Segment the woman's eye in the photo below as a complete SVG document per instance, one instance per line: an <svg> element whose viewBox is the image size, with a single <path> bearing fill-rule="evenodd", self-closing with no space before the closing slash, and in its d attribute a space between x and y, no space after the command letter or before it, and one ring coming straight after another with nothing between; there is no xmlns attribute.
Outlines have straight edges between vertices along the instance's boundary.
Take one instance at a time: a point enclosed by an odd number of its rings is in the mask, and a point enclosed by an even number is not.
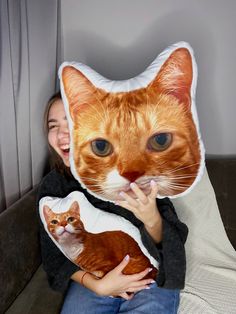
<svg viewBox="0 0 236 314"><path fill-rule="evenodd" d="M170 133L158 133L160 134L156 134L149 139L148 142L148 149L155 151L159 151L158 152L166 150L171 144L172 142L172 134Z"/></svg>
<svg viewBox="0 0 236 314"><path fill-rule="evenodd" d="M49 125L48 129L50 130L58 128L58 125L56 124L52 124L50 125Z"/></svg>
<svg viewBox="0 0 236 314"><path fill-rule="evenodd" d="M51 221L51 224L55 224L53 225L58 224L58 220L55 219Z"/></svg>
<svg viewBox="0 0 236 314"><path fill-rule="evenodd" d="M57 127L56 125L50 125L49 124L48 129L51 130Z"/></svg>
<svg viewBox="0 0 236 314"><path fill-rule="evenodd" d="M111 144L107 141L102 139L97 139L91 142L91 148L94 153L98 156L103 157L105 157L109 155L113 152L113 148Z"/></svg>
<svg viewBox="0 0 236 314"><path fill-rule="evenodd" d="M73 217L69 217L67 220L67 222L71 223L72 222L76 219Z"/></svg>

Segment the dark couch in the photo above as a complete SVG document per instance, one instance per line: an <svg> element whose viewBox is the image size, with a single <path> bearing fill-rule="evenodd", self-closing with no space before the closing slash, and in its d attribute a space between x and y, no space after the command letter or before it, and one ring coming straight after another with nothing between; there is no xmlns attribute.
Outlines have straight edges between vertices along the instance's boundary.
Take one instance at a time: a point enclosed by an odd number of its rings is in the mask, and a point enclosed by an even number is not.
<svg viewBox="0 0 236 314"><path fill-rule="evenodd" d="M42 268L41 261L39 242L37 217L35 212L36 194L36 189L30 192L0 215L0 314L4 313L11 314L26 314L59 313L63 298L61 294L50 289L47 282L46 276ZM236 196L236 157L212 158L208 157L207 162L208 172L216 193L221 214L227 234L235 249L236 247L236 214L235 210Z"/></svg>

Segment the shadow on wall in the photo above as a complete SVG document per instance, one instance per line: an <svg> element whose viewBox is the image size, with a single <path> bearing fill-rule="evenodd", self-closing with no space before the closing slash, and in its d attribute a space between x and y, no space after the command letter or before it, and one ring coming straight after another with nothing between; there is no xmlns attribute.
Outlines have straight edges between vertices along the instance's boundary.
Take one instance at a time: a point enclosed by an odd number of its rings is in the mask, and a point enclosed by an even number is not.
<svg viewBox="0 0 236 314"><path fill-rule="evenodd" d="M76 61L85 63L105 77L112 80L119 80L128 79L137 75L144 71L147 66L155 59L157 55L170 45L179 41L188 41L193 48L198 66L198 77L196 106L198 113L201 132L206 151L208 147L223 147L223 133L219 131L216 137L214 129L221 123L221 117L218 108L220 107L217 103L217 89L215 75L217 66L216 55L217 44L216 32L212 29L215 25L209 25L207 16L203 12L180 10L176 10L169 14L158 19L141 34L137 40L128 46L118 46L95 33L89 32L82 30L70 33L71 52L75 55L78 50L81 59L67 60L64 61Z"/></svg>

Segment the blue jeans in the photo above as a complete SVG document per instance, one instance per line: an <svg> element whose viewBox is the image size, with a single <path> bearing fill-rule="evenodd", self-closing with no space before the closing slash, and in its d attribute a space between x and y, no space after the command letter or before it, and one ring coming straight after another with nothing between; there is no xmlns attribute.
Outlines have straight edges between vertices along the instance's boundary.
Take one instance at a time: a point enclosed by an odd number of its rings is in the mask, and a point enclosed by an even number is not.
<svg viewBox="0 0 236 314"><path fill-rule="evenodd" d="M150 285L150 289L145 289L135 294L131 300L126 300L122 298L102 297L97 295L79 284L72 282L69 288L66 296L61 314L116 314L120 313L125 314L125 313L136 314L176 314L179 303L179 290L171 290L157 287L156 283Z"/></svg>

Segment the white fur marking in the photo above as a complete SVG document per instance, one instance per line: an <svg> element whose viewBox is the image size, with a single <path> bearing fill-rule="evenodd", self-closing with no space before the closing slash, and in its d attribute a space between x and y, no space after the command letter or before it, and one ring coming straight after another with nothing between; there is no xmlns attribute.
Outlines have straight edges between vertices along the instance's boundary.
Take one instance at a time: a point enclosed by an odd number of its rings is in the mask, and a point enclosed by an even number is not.
<svg viewBox="0 0 236 314"><path fill-rule="evenodd" d="M115 170L117 169L110 171L105 182L105 185L108 187L114 185L114 184L118 186L118 185L122 187L123 186L127 184L128 182L129 184L129 180L128 180L121 176L117 170Z"/></svg>

